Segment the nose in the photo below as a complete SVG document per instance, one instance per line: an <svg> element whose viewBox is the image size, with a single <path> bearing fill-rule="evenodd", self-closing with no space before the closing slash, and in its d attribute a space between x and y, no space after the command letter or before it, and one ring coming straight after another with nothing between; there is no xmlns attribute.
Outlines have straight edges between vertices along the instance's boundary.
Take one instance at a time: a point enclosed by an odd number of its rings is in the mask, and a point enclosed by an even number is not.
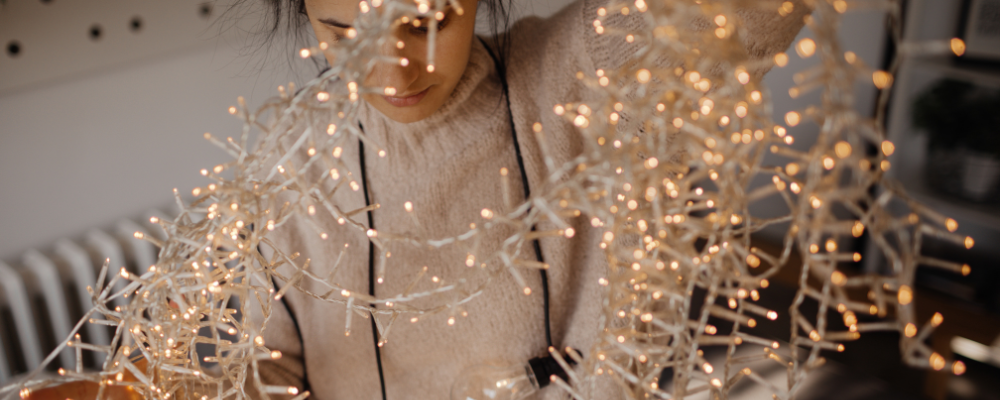
<svg viewBox="0 0 1000 400"><path fill-rule="evenodd" d="M417 81L420 76L419 62L415 62L412 58L408 57L409 49L404 48L402 49L397 48L396 41L390 41L391 43L385 45L382 50L382 54L387 58L386 62L378 63L374 68L372 72L372 76L376 85L380 87L390 87L395 88L397 94L413 94L411 86ZM401 58L403 61L393 61Z"/></svg>

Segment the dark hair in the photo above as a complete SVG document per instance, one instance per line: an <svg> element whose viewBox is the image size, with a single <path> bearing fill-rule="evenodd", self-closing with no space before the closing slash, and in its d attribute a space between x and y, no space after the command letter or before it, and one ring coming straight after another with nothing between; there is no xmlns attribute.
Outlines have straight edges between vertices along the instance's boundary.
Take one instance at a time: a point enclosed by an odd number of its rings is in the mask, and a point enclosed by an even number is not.
<svg viewBox="0 0 1000 400"><path fill-rule="evenodd" d="M299 45L307 41L303 28L308 22L305 0L262 0L268 14L262 25L263 42L259 45L270 46L283 31L289 34L288 38L295 44ZM510 45L509 29L511 24L512 7L511 0L477 0L486 13L485 16L490 26L491 35L487 40L488 45L497 51L500 62L500 74L505 74ZM248 0L239 0L226 12L231 13Z"/></svg>

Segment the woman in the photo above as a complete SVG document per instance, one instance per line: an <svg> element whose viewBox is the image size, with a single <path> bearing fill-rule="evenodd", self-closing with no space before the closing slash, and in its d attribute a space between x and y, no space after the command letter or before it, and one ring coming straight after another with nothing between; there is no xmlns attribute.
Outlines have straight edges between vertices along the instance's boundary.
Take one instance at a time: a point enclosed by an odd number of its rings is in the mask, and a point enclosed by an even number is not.
<svg viewBox="0 0 1000 400"><path fill-rule="evenodd" d="M403 25L396 34L404 44L385 51L408 60L407 66L379 64L366 79L367 86L396 88L394 96L366 94L359 115L361 128L389 154L383 159L374 148L344 148L343 160L363 174L364 191L339 191L335 200L347 210L378 203L380 207L369 214L369 227L432 237L453 237L481 220L481 210L508 211L502 198L500 170L510 170L516 183L527 177L526 189L542 188L547 173L532 128L537 121L544 125L548 151L558 165L583 151L580 136L569 123L551 111L556 104L603 98L576 78L577 71L615 70L636 50L621 37L598 35L591 24L604 0L579 0L548 19L526 18L501 34L510 8L503 0L459 0L463 12L451 7L438 24L435 65L426 63L427 26ZM282 351L283 358L260 366L264 382L310 390L314 399L361 399L448 398L452 385L462 371L480 364L515 365L546 354L548 347L588 349L598 341L601 292L598 281L607 271L599 232L581 218L569 221L577 233L571 238L541 238L541 256L549 266L546 286L541 275L523 274L529 290L525 290L508 274L500 274L482 295L454 310L395 327L388 343L376 343L374 322L357 323L345 338L345 308L332 307L291 289L274 311L263 335L268 348ZM439 249L393 248L383 282L372 284L368 237L353 230L335 229L337 222L328 216L317 218L321 226L331 226L331 236L323 240L302 220L293 219L270 235L280 249L312 260L311 271L324 277L341 251L345 252L335 280L353 290L400 294L423 265L444 283L464 278L468 249L456 245ZM269 0L276 18L307 18L320 42L333 43L346 36L359 10L357 0ZM748 47L763 59L786 48L801 27L806 8L799 4L797 14L782 18L771 8L744 12L751 31ZM495 22L493 37L478 39L474 31L478 7L486 7ZM510 232L494 228L479 245L484 253L497 249ZM630 16L614 16L604 25L636 29L643 23L637 12ZM620 398L623 392L607 379L593 398ZM563 398L566 394L552 388L543 390L540 398ZM404 206L408 201L421 226L414 225ZM525 191L514 191L514 199L524 199Z"/></svg>
<svg viewBox="0 0 1000 400"><path fill-rule="evenodd" d="M517 22L507 34L484 41L474 35L476 9L484 6L493 12L510 9L491 0L460 0L464 13L450 9L439 23L434 68L426 63L426 28L406 25L397 33L404 46L386 51L409 60L407 66L380 64L367 79L370 87L396 87L395 96L365 95L359 119L364 131L389 154L383 159L372 149L343 149L346 164L365 167L368 201L381 207L370 214L375 228L396 232L418 232L425 237L451 237L468 229L470 223L482 222L481 209L505 212L499 172L505 167L519 180L518 150L522 155L529 188L541 189L547 173L531 126L538 121L544 126L548 149L558 165L582 152L581 137L568 122L553 112L553 105L602 98L576 78L576 73L619 68L636 49L620 37L599 36L591 24L605 0L576 1L549 19L529 18ZM588 349L597 341L601 293L598 279L606 273L605 255L599 247L600 233L581 218L570 221L577 233L573 238L544 238L540 244L548 272L550 317L547 321L541 276L524 273L531 295L526 296L512 277L505 273L483 294L452 314L438 315L393 329L389 342L377 348L370 327L356 328L344 338L344 309L323 304L297 292L284 298L287 308L278 307L264 336L268 347L281 350L285 356L265 373L272 383L307 388L318 398L382 399L380 376L384 381L385 398L448 398L451 385L463 370L480 364L515 365L545 354L548 346ZM311 227L294 222L275 232L284 251L299 251L322 271L348 245L336 278L357 290L367 290L370 278L368 240L362 233L344 230L323 241ZM452 246L434 250L393 247L384 282L375 286L375 293L401 293L422 265L445 281L453 282L464 274L467 249ZM805 7L796 15L783 18L773 9L748 11L742 16L755 28L749 47L765 58L786 48L801 27ZM333 42L345 36L360 7L355 0L299 0L285 4L293 11L301 4L319 41ZM622 28L638 28L643 20L633 8L633 17L617 16L604 24ZM349 209L366 205L362 192L347 192L338 200ZM480 246L498 247L506 235L502 230L491 230ZM412 224L403 203L410 202L422 226ZM619 397L609 380L606 393L595 398ZM546 389L543 398L565 397L556 389ZM546 323L551 324L551 342L546 337ZM320 224L334 226L330 218ZM524 192L511 194L523 200Z"/></svg>

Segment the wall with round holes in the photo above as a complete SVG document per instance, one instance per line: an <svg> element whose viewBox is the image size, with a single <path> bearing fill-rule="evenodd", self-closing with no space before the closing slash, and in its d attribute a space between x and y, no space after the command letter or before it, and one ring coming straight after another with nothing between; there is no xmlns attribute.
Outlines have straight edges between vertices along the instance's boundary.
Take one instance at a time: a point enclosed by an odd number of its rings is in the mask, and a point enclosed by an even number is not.
<svg viewBox="0 0 1000 400"><path fill-rule="evenodd" d="M144 1L24 0L6 0L0 8L0 43L3 47L0 61L0 95L60 79L66 79L118 65L175 53L206 44L206 39L219 32L212 29L212 23L219 12L212 3L200 0Z"/></svg>
<svg viewBox="0 0 1000 400"><path fill-rule="evenodd" d="M228 160L226 156L201 138L206 131L222 136L237 135L242 125L225 111L241 95L256 106L275 93L278 84L298 79L294 73L315 74L317 66L292 59L295 49L279 40L270 49L257 45L247 32L259 22L245 17L232 29L233 20L216 21L227 7L198 0L0 0L0 228L0 258L11 259L30 247L46 246L58 237L73 236L91 228L112 224L119 218L136 216L149 208L172 204L172 187L189 194L191 188L204 182L198 171ZM238 14L255 17L255 10L248 9Z"/></svg>

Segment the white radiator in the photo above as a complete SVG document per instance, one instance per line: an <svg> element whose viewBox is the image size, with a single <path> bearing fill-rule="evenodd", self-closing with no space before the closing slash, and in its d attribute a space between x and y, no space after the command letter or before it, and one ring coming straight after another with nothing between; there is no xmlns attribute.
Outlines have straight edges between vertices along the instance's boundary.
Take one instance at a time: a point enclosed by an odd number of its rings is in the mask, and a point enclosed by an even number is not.
<svg viewBox="0 0 1000 400"><path fill-rule="evenodd" d="M92 305L86 287L95 285L99 270L106 260L110 260L110 276L123 267L134 273L144 272L155 263L158 249L149 242L133 238L137 231L163 239L163 233L159 226L150 223L148 217L153 216L170 220L167 214L153 209L137 221L124 219L107 229L92 229L79 238L59 240L46 248L26 250L19 260L0 261L0 386L38 367L42 361L59 343L67 338L73 326ZM97 344L108 344L112 333L110 327L88 323L80 333L85 341ZM46 368L52 371L60 367L72 368L76 363L72 350L67 348ZM85 360L85 365L92 368L103 362L99 355Z"/></svg>

